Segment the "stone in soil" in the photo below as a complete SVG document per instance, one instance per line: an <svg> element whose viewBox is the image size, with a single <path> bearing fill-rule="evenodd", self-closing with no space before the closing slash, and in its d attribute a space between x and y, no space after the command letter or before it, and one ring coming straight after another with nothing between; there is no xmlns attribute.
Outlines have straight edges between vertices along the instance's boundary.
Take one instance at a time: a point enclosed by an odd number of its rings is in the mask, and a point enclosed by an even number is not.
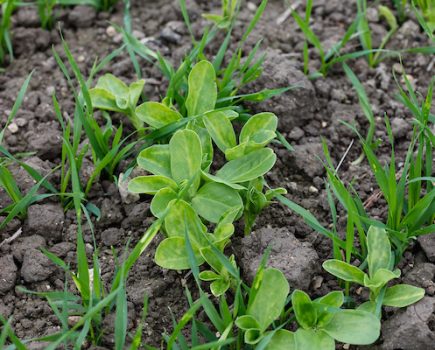
<svg viewBox="0 0 435 350"><path fill-rule="evenodd" d="M394 350L398 349L405 350L426 350L433 349L435 342L435 333L431 328L429 323L433 322L434 317L435 297L426 297L417 303L399 311L393 316L385 321L382 326L383 341L382 345L374 348L381 350Z"/></svg>
<svg viewBox="0 0 435 350"><path fill-rule="evenodd" d="M289 282L291 287L300 289L307 290L313 277L319 270L319 258L316 252L310 243L300 241L290 232L285 228L279 228L263 227L242 239L240 250L241 252L240 264L248 281L252 281L256 273L258 266L267 247L271 247L270 257L267 265L281 270Z"/></svg>
<svg viewBox="0 0 435 350"><path fill-rule="evenodd" d="M32 249L37 249L46 246L46 242L45 238L39 235L33 235L31 236L21 237L13 243L12 248L12 253L14 257L17 261L22 262L25 252Z"/></svg>
<svg viewBox="0 0 435 350"><path fill-rule="evenodd" d="M28 210L28 226L31 231L50 240L56 241L62 238L62 229L64 221L64 213L62 207L58 204L52 204L38 204L30 206Z"/></svg>
<svg viewBox="0 0 435 350"><path fill-rule="evenodd" d="M7 292L12 289L15 285L17 274L17 267L14 262L13 255L6 255L0 258L0 293L2 294Z"/></svg>
<svg viewBox="0 0 435 350"><path fill-rule="evenodd" d="M294 145L294 152L290 153L290 156L292 160L289 166L296 168L296 171L304 173L311 178L322 175L324 172L324 167L322 163L319 158L323 156L322 144L317 142L307 143L308 144L298 145Z"/></svg>
<svg viewBox="0 0 435 350"><path fill-rule="evenodd" d="M424 235L419 237L418 240L419 243L429 261L434 262L435 262L435 234L427 234L429 235Z"/></svg>
<svg viewBox="0 0 435 350"><path fill-rule="evenodd" d="M40 250L32 249L25 252L21 269L21 276L24 280L26 282L30 283L43 281L47 279L55 270L55 266Z"/></svg>
<svg viewBox="0 0 435 350"><path fill-rule="evenodd" d="M285 132L290 132L294 126L302 126L315 118L314 114L317 109L318 105L313 85L301 71L295 67L293 63L284 55L276 50L268 50L264 68L262 75L249 86L249 92L256 92L265 89L274 89L278 87L282 87L297 86L297 88L287 91L280 95L259 103L250 104L252 111L257 113L266 111L275 113L279 119L279 130Z"/></svg>

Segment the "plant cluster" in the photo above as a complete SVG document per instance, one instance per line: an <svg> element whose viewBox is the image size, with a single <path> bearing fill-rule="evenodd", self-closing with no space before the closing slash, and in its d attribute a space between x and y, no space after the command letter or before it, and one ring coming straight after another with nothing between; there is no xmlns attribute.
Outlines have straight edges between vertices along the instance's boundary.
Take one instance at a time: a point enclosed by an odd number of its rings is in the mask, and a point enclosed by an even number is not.
<svg viewBox="0 0 435 350"><path fill-rule="evenodd" d="M388 32L382 39L379 47L373 47L373 37L367 16L367 0L357 0L357 15L350 25L341 39L327 51L324 48L319 37L315 33L310 25L313 0L307 0L305 6L305 13L302 18L297 11L292 10L291 14L305 37L303 51L304 73L313 77L326 76L330 68L339 63L344 63L349 60L360 57L366 57L371 68L375 67L381 62L387 58L393 56L400 56L406 53L412 53L435 54L434 46L410 48L399 50L386 50L385 47L388 43L399 27L396 17L389 7L381 5L377 7L380 17L384 18L389 28ZM416 10L416 14L420 23L429 37L433 39L433 18L434 8L433 1L416 1L422 3L418 5L422 10L425 15L421 16L420 12ZM316 50L317 55L320 57L320 66L318 70L310 73L309 64L310 56L309 45L313 46ZM359 39L361 50L343 53L349 43L356 38ZM403 3L399 0L394 3Z"/></svg>
<svg viewBox="0 0 435 350"><path fill-rule="evenodd" d="M217 91L215 71L212 64L207 61L200 61L191 70L188 80L188 92L185 102L187 116L183 117L176 109L159 102L146 102L136 108L136 116L146 124L158 129L185 119L185 127L174 133L167 144L158 144L148 147L139 154L137 161L138 166L153 175L140 176L130 180L128 187L131 192L152 195L151 212L158 218L162 218L165 213L164 226L167 238L161 242L156 252L156 262L163 267L180 270L189 268L188 253L185 248L185 233L187 233L199 264L206 261L213 267L210 245L214 245L223 251L234 231L232 222L244 215L245 232L249 233L256 216L280 189L264 191L264 176L273 166L276 160L276 156L271 148L265 147L276 137L277 117L271 113L262 113L251 116L243 126L237 141L236 135L231 121L239 116L233 109L216 109ZM224 154L227 162L212 175L211 169L216 167L213 161L214 146ZM203 222L216 225L214 233L210 234ZM216 268L216 273L220 273L220 268Z"/></svg>

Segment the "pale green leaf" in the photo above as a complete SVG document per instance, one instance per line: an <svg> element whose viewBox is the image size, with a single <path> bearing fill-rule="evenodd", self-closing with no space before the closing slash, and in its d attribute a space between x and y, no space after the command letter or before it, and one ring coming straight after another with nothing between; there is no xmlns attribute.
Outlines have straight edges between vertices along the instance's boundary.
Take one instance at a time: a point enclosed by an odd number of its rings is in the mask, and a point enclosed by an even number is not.
<svg viewBox="0 0 435 350"><path fill-rule="evenodd" d="M233 127L229 119L225 115L224 113L217 111L206 114L203 118L204 123L211 137L219 149L224 153L228 148L236 147L236 138Z"/></svg>
<svg viewBox="0 0 435 350"><path fill-rule="evenodd" d="M143 121L147 124L156 129L161 128L167 125L176 122L183 117L176 111L161 103L157 102L150 101L142 104L136 108L135 112L138 118Z"/></svg>
<svg viewBox="0 0 435 350"><path fill-rule="evenodd" d="M241 211L243 207L243 203L241 198L237 191L223 184L211 182L201 187L193 198L192 201L192 205L196 212L205 219L213 223L218 223L222 216L231 208L239 208Z"/></svg>
<svg viewBox="0 0 435 350"><path fill-rule="evenodd" d="M391 245L385 229L373 226L371 226L368 231L367 236L367 242L368 254L367 258L370 276L372 277L376 272L379 268L389 269L389 266L391 258Z"/></svg>
<svg viewBox="0 0 435 350"><path fill-rule="evenodd" d="M177 184L171 179L167 177L159 175L151 175L149 176L140 176L132 179L128 184L128 190L133 193L141 193L153 195L157 193L161 189L167 187L177 191Z"/></svg>
<svg viewBox="0 0 435 350"><path fill-rule="evenodd" d="M304 328L304 329L308 329L312 328L316 325L317 321L317 311L312 302L309 296L304 292L300 290L295 290L292 294L291 299L294 312L296 319L300 326Z"/></svg>
<svg viewBox="0 0 435 350"><path fill-rule="evenodd" d="M200 115L214 109L216 104L217 94L216 75L213 66L210 62L204 60L197 63L192 69L188 78L188 95L185 103L188 114L188 116L193 116Z"/></svg>
<svg viewBox="0 0 435 350"><path fill-rule="evenodd" d="M147 171L153 174L158 175L162 175L167 177L171 177L170 162L170 158L169 145L153 145L141 151L137 159L138 166Z"/></svg>
<svg viewBox="0 0 435 350"><path fill-rule="evenodd" d="M296 350L295 337L294 333L287 330L282 329L278 329L274 334L271 340L267 345L264 350Z"/></svg>
<svg viewBox="0 0 435 350"><path fill-rule="evenodd" d="M185 270L190 268L188 254L185 247L185 237L170 237L163 240L159 245L156 250L155 257L155 262L160 266L167 269L180 270ZM198 265L202 264L204 261L198 250L192 247Z"/></svg>
<svg viewBox="0 0 435 350"><path fill-rule="evenodd" d="M373 314L368 312L357 310L342 310L336 313L331 321L322 329L333 338L341 342L358 345L366 345L374 343L379 338L380 332L380 320Z"/></svg>
<svg viewBox="0 0 435 350"><path fill-rule="evenodd" d="M335 343L334 339L327 334L321 330L305 329L299 329L295 332L294 337L295 341L296 349L301 350L335 350Z"/></svg>
<svg viewBox="0 0 435 350"><path fill-rule="evenodd" d="M178 183L180 183L184 180L189 180L195 176L199 175L201 170L202 157L201 144L199 137L194 131L188 130L178 130L172 137L169 143L170 157L172 178Z"/></svg>
<svg viewBox="0 0 435 350"><path fill-rule="evenodd" d="M227 162L215 175L231 183L241 183L249 181L266 174L273 166L276 160L276 156L272 150L268 148L262 149L250 153L240 158Z"/></svg>
<svg viewBox="0 0 435 350"><path fill-rule="evenodd" d="M160 218L166 210L168 207L171 201L177 199L177 193L172 189L168 187L159 190L154 196L151 202L150 208L151 212L155 217Z"/></svg>
<svg viewBox="0 0 435 350"><path fill-rule="evenodd" d="M425 294L425 290L411 285L405 284L399 284L394 286L387 289L383 301L383 305L394 307L405 307L415 303L423 298Z"/></svg>
<svg viewBox="0 0 435 350"><path fill-rule="evenodd" d="M335 276L345 281L359 283L357 284L364 285L364 272L359 269L359 268L345 262L336 259L332 259L324 262L322 266L326 271Z"/></svg>
<svg viewBox="0 0 435 350"><path fill-rule="evenodd" d="M286 299L289 292L289 285L285 277L281 271L273 268L269 268L264 270L260 286L255 296L255 298L248 308L247 314L250 315L258 321L261 332L265 331L274 320L279 317L285 305Z"/></svg>

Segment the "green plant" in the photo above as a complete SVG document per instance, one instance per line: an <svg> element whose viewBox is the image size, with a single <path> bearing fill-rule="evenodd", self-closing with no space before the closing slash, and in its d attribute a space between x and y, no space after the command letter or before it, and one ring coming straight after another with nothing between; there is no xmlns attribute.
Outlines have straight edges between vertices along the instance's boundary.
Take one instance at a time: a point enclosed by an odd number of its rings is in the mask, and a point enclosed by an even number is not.
<svg viewBox="0 0 435 350"><path fill-rule="evenodd" d="M366 13L367 9L367 0L357 0L358 10L358 30L361 44L364 50L368 52L367 56L369 64L372 68L378 65L382 59L381 55L385 46L398 28L398 24L394 15L388 7L380 5L379 4L378 9L380 16L384 17L389 26L389 30L386 35L382 38L380 46L376 49L372 46L372 35Z"/></svg>
<svg viewBox="0 0 435 350"><path fill-rule="evenodd" d="M103 110L116 112L124 114L128 117L133 125L139 132L143 127L143 123L136 115L135 110L143 89L145 82L144 80L137 81L128 86L122 81L111 74L106 74L99 78L95 88L89 90L92 104L93 107Z"/></svg>
<svg viewBox="0 0 435 350"><path fill-rule="evenodd" d="M308 295L304 292L296 289L292 294L291 298L293 311L300 327L295 333L281 329L276 332L269 343L266 349L270 350L293 349L297 350L308 349L319 349L332 350L336 348L335 341L349 344L362 345L366 345L371 344L377 340L380 334L380 323L371 313L359 310L343 309L339 308L344 304L344 297L342 292L331 292L325 296L312 301Z"/></svg>
<svg viewBox="0 0 435 350"><path fill-rule="evenodd" d="M432 34L435 30L435 4L433 0L412 0L412 4L414 8L416 7L421 10L423 15L426 20L425 22L428 28L428 33ZM422 23L422 22L419 18L419 22ZM433 36L430 37L433 39Z"/></svg>
<svg viewBox="0 0 435 350"><path fill-rule="evenodd" d="M4 63L7 53L11 61L13 58L13 52L11 40L9 31L11 24L11 20L12 14L15 8L15 0L0 0L1 11L0 24L0 64Z"/></svg>
<svg viewBox="0 0 435 350"><path fill-rule="evenodd" d="M267 335L266 331L276 319L280 316L283 311L289 291L289 284L281 271L272 268L264 269L261 274L257 274L250 291L248 301L248 305L245 314L236 319L235 324L243 331L245 344L257 344Z"/></svg>
<svg viewBox="0 0 435 350"><path fill-rule="evenodd" d="M75 168L80 172L84 157L90 154L92 158L94 169L86 184L81 184L79 179L80 196L84 201L94 182L102 175L114 179L116 175L117 166L124 159L131 155L138 144L145 141L131 139L134 134L123 137L123 128L122 123L118 128L113 124L109 115L103 111L103 116L105 120L105 125L101 126L94 117L90 92L89 88L96 73L121 52L120 48L114 51L92 67L90 77L86 80L80 71L75 60L70 51L67 44L63 41L63 48L70 66L78 83L78 88L73 84L73 80L58 53L54 50L54 56L68 83L75 99L74 120L64 120L59 102L53 94L53 101L54 109L58 120L62 128L64 142L62 147L61 178L61 194L66 192L71 183L71 174L72 168L71 163L75 163ZM60 196L65 206L72 206L71 197ZM81 147L83 133L87 136L88 143Z"/></svg>
<svg viewBox="0 0 435 350"><path fill-rule="evenodd" d="M386 230L371 226L367 235L367 246L368 252L366 261L362 266L367 266L367 273L364 272L362 267L357 267L348 263L338 260L328 260L323 263L323 268L330 273L339 278L345 281L359 284L370 290L370 300L361 305L358 309L372 312L380 318L381 312L381 306L405 307L418 301L424 297L424 289L405 284L397 284L391 287L387 287L388 282L400 277L400 270L396 269L393 270L395 259L391 251L391 245Z"/></svg>
<svg viewBox="0 0 435 350"><path fill-rule="evenodd" d="M321 43L319 38L310 27L310 23L313 0L306 0L305 15L303 19L294 9L291 13L293 17L305 36L303 51L304 73L309 75L309 48L308 44L311 44L316 49L321 61L319 71L312 74L313 77L319 76L325 76L330 68L337 63L342 62L348 59L366 54L367 53L358 53L342 55L339 53L355 35L357 30L358 18L351 24L341 40L336 43L333 47L326 52Z"/></svg>
<svg viewBox="0 0 435 350"><path fill-rule="evenodd" d="M343 68L348 78L351 82L357 94L360 106L366 118L369 123L369 128L366 135L365 142L369 145L373 145L373 139L376 127L375 117L363 85L361 83L356 75L346 63L343 63ZM354 165L361 163L364 158L364 152L358 159L353 162Z"/></svg>
<svg viewBox="0 0 435 350"><path fill-rule="evenodd" d="M50 29L53 27L54 17L55 19L54 11L53 11L56 4L57 4L58 0L37 0L36 4L38 12L39 17L41 22L41 26L45 29Z"/></svg>
<svg viewBox="0 0 435 350"><path fill-rule="evenodd" d="M127 299L125 283L125 275L120 280L116 288L109 293L105 288L100 272L100 264L97 250L92 254L93 267L89 270L80 224L77 239L77 261L78 271L74 273L66 263L48 251L44 251L47 257L63 269L73 280L80 296L68 291L66 281L64 291L35 292L20 288L24 292L45 298L61 324L61 328L59 332L26 341L41 342L49 342L45 349L53 350L63 345L68 348L80 349L85 340L96 346L101 343L103 334L108 331L103 326L104 318L115 311L114 334L114 349L120 350L127 348L131 350L138 349L141 342L143 324L147 313L147 299L145 295L141 322L133 336L127 334Z"/></svg>
<svg viewBox="0 0 435 350"><path fill-rule="evenodd" d="M240 4L240 0L221 0L221 14L203 14L202 16L207 19L213 22L220 28L226 28L230 27L232 23L235 19L239 10Z"/></svg>

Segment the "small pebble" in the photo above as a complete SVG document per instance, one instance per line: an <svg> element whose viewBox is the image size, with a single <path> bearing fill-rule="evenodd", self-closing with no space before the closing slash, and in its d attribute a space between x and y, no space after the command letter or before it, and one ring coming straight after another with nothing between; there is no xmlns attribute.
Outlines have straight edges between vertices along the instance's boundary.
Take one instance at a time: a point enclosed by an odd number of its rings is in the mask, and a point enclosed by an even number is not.
<svg viewBox="0 0 435 350"><path fill-rule="evenodd" d="M14 123L9 124L8 129L12 134L13 134L17 133L19 129L17 124L13 122Z"/></svg>
<svg viewBox="0 0 435 350"><path fill-rule="evenodd" d="M288 186L289 188L290 189L294 191L298 190L297 189L297 183L295 182L289 182Z"/></svg>
<svg viewBox="0 0 435 350"><path fill-rule="evenodd" d="M248 2L247 5L248 10L254 12L257 10L257 5L252 2Z"/></svg>
<svg viewBox="0 0 435 350"><path fill-rule="evenodd" d="M108 26L106 30L106 32L107 36L111 37L115 37L115 36L117 33L116 29L112 26Z"/></svg>
<svg viewBox="0 0 435 350"><path fill-rule="evenodd" d="M27 124L27 120L24 118L17 118L16 117L15 122L19 127L22 127L26 125Z"/></svg>
<svg viewBox="0 0 435 350"><path fill-rule="evenodd" d="M313 186L310 186L309 188L309 192L312 193L318 193L319 192L317 188Z"/></svg>

